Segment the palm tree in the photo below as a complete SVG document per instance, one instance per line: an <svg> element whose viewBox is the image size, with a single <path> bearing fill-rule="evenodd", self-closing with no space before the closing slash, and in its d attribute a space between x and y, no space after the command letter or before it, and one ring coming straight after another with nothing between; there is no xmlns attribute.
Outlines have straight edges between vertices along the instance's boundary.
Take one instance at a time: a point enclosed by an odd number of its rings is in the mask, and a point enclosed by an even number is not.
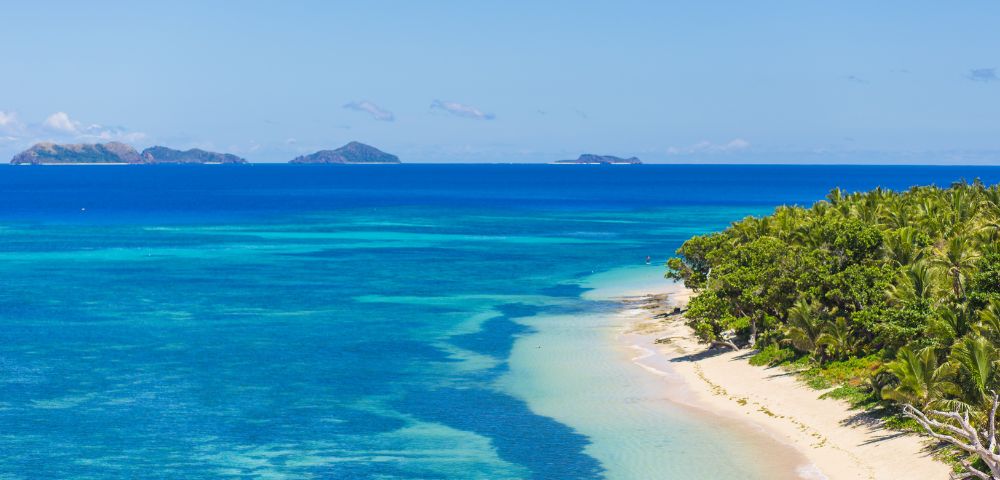
<svg viewBox="0 0 1000 480"><path fill-rule="evenodd" d="M917 216L920 227L933 237L938 238L942 235L945 229L943 213L939 203L935 202L932 198L925 198L917 204Z"/></svg>
<svg viewBox="0 0 1000 480"><path fill-rule="evenodd" d="M882 212L883 218L882 223L892 228L898 229L907 228L912 228L911 226L915 220L913 213L910 207L907 203L897 202L895 204L885 207Z"/></svg>
<svg viewBox="0 0 1000 480"><path fill-rule="evenodd" d="M980 322L974 327L975 331L980 335L991 339L995 342L1000 343L1000 300L995 299L991 299L989 305L978 313Z"/></svg>
<svg viewBox="0 0 1000 480"><path fill-rule="evenodd" d="M902 347L897 354L897 359L889 364L887 368L899 381L898 385L885 387L881 393L883 398L906 404L918 405L922 408L926 408L940 401L949 395L959 394L959 389L951 380L955 367L949 363L939 364L937 354L931 346L915 352L908 347Z"/></svg>
<svg viewBox="0 0 1000 480"><path fill-rule="evenodd" d="M859 338L854 337L845 317L838 317L834 323L826 325L824 332L816 339L816 344L825 348L825 352L829 352L830 356L836 359L843 359L848 357L857 350L860 342Z"/></svg>
<svg viewBox="0 0 1000 480"><path fill-rule="evenodd" d="M798 245L806 249L819 249L824 247L826 241L823 236L821 229L815 227L814 223L810 222L810 223L801 225L796 231L793 236L793 243Z"/></svg>
<svg viewBox="0 0 1000 480"><path fill-rule="evenodd" d="M782 206L777 209L773 215L774 221L771 226L773 231L772 235L786 241L796 233L799 229L804 210L799 207L794 207Z"/></svg>
<svg viewBox="0 0 1000 480"><path fill-rule="evenodd" d="M981 203L974 198L973 187L963 183L954 185L948 192L948 196L950 201L950 215L948 216L950 231L950 235L955 235L964 231L969 225L970 221L978 212Z"/></svg>
<svg viewBox="0 0 1000 480"><path fill-rule="evenodd" d="M949 344L962 337L973 329L977 324L977 317L967 304L954 304L937 308L935 321L931 326L931 330L939 339L944 341Z"/></svg>
<svg viewBox="0 0 1000 480"><path fill-rule="evenodd" d="M981 420L986 414L983 398L991 389L1000 389L1000 297L990 300L992 271L980 272L979 268L992 268L993 254L1000 254L1000 185L988 187L979 182L959 182L944 189L935 186L913 187L901 193L878 189L865 193L847 193L837 188L810 208L782 206L773 215L736 221L716 242L693 241L689 246L690 254L718 272L699 295L706 295L691 323L717 324L721 318L751 319L755 332L809 355L814 362L855 357L867 353L899 356L872 378L872 390L884 393L886 399L932 408L960 406L973 420ZM749 266L733 252L766 236L769 248L788 252L777 265ZM841 244L855 245L858 240L865 245L881 243L878 257L841 254ZM865 299L863 308L837 308L848 296ZM865 226L864 236L855 236L853 226ZM729 288L725 279L738 280L740 288ZM739 278L723 273L741 267Z"/></svg>
<svg viewBox="0 0 1000 480"><path fill-rule="evenodd" d="M976 235L979 241L984 244L989 244L997 242L1000 238L1000 218L993 217L995 218L982 218L976 228Z"/></svg>
<svg viewBox="0 0 1000 480"><path fill-rule="evenodd" d="M924 261L910 264L898 273L894 284L890 285L888 292L888 297L893 303L902 305L921 301L932 302L937 298L939 280L936 269L932 268Z"/></svg>
<svg viewBox="0 0 1000 480"><path fill-rule="evenodd" d="M882 213L885 207L883 199L883 195L884 191L878 188L863 195L862 200L855 208L855 216L870 225L879 225Z"/></svg>
<svg viewBox="0 0 1000 480"><path fill-rule="evenodd" d="M926 251L924 247L925 238L921 238L920 232L915 227L904 227L887 233L884 240L883 247L883 252L886 257L901 266L906 265L920 261L925 255Z"/></svg>
<svg viewBox="0 0 1000 480"><path fill-rule="evenodd" d="M789 328L786 336L795 348L806 353L814 354L819 347L818 341L823 332L823 322L816 307L803 299L799 299L788 311L788 320Z"/></svg>
<svg viewBox="0 0 1000 480"><path fill-rule="evenodd" d="M953 347L950 359L956 364L966 380L967 386L972 396L966 400L971 404L984 405L987 400L991 399L990 388L995 387L999 364L997 348L988 340L980 336L970 335L965 337Z"/></svg>
<svg viewBox="0 0 1000 480"><path fill-rule="evenodd" d="M826 197L830 204L836 206L844 200L844 194L842 188L836 187L829 192Z"/></svg>
<svg viewBox="0 0 1000 480"><path fill-rule="evenodd" d="M952 287L955 297L964 301L964 284L969 272L974 269L980 254L974 249L974 244L969 237L961 236L956 236L949 239L944 247L935 250L935 254L930 261L951 279Z"/></svg>

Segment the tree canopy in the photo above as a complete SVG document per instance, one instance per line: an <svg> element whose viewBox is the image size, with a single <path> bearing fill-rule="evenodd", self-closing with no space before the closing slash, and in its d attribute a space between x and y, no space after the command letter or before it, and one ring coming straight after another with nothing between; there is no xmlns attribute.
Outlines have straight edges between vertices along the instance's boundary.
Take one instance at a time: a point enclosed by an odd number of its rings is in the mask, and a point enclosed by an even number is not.
<svg viewBox="0 0 1000 480"><path fill-rule="evenodd" d="M749 217L731 224L725 231L689 238L668 262L667 277L680 280L696 291L685 316L702 340L737 348L751 347L781 349L818 365L863 358L872 360L866 373L871 394L883 402L907 404L924 409L956 409L984 421L1000 384L1000 185L987 186L978 181L956 183L947 188L922 186L899 192L880 189L849 194L837 189L811 207L783 206L764 218Z"/></svg>

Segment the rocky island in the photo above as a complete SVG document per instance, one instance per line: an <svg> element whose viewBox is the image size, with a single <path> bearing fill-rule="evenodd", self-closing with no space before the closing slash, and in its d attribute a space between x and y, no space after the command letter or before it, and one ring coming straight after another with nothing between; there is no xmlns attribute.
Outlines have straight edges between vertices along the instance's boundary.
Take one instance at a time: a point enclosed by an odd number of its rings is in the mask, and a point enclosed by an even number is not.
<svg viewBox="0 0 1000 480"><path fill-rule="evenodd" d="M20 164L133 164L143 163L139 153L131 146L117 142L111 142L103 144L58 144L47 142L37 144L13 157L10 163L15 165Z"/></svg>
<svg viewBox="0 0 1000 480"><path fill-rule="evenodd" d="M608 155L582 154L577 159L559 160L553 163L560 164L641 164L642 162L636 157L624 158Z"/></svg>
<svg viewBox="0 0 1000 480"><path fill-rule="evenodd" d="M198 149L182 151L160 146L148 148L140 154L131 146L117 142L110 142L102 144L59 144L44 142L37 144L13 157L10 163L15 165L22 164L40 165L45 164L59 164L63 165L80 164L174 164L178 163L191 164L246 164L246 160L235 155L210 152Z"/></svg>
<svg viewBox="0 0 1000 480"><path fill-rule="evenodd" d="M290 161L291 164L397 164L401 163L397 156L383 152L375 147L353 141L335 150L322 150L309 155L300 156Z"/></svg>
<svg viewBox="0 0 1000 480"><path fill-rule="evenodd" d="M162 163L201 164L246 164L248 160L232 154L212 152L195 148L183 151L161 146L154 146L144 150L141 155L142 163Z"/></svg>

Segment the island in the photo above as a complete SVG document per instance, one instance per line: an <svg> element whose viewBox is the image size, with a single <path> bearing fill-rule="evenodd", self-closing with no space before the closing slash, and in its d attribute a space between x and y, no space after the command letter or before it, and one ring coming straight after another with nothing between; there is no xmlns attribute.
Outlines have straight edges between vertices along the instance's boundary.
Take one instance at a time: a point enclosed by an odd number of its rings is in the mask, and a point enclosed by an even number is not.
<svg viewBox="0 0 1000 480"><path fill-rule="evenodd" d="M322 150L309 155L300 156L290 161L291 164L397 164L401 163L398 157L384 152L374 147L355 141L353 141L335 150Z"/></svg>
<svg viewBox="0 0 1000 480"><path fill-rule="evenodd" d="M608 155L582 154L576 159L560 160L553 162L557 164L641 164L642 162L636 157L624 158Z"/></svg>
<svg viewBox="0 0 1000 480"><path fill-rule="evenodd" d="M49 142L42 142L35 145L13 157L10 163L15 165L26 164L34 165L49 164L135 164L142 163L142 159L137 151L131 146L117 142L110 142L103 144L57 144Z"/></svg>
<svg viewBox="0 0 1000 480"><path fill-rule="evenodd" d="M235 155L210 152L198 149L183 151L157 146L145 149L141 154L129 145L118 142L110 142L102 144L57 144L48 142L37 144L13 157L10 163L16 165L98 165L179 164L247 164L246 160Z"/></svg>
<svg viewBox="0 0 1000 480"><path fill-rule="evenodd" d="M161 146L156 146L145 149L141 155L143 163L168 163L191 164L248 164L247 160L241 157L232 154L212 152L195 148L183 151Z"/></svg>

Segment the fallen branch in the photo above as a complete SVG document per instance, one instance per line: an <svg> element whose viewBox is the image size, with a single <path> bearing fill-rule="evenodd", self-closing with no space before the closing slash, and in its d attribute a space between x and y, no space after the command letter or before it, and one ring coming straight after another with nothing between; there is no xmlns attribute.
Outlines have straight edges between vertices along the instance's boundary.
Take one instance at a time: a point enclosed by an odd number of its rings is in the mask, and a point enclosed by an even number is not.
<svg viewBox="0 0 1000 480"><path fill-rule="evenodd" d="M975 478L983 480L1000 480L1000 452L997 447L996 415L1000 401L1000 396L994 393L992 406L986 429L981 431L976 429L970 421L968 411L963 414L958 411L947 412L934 410L922 411L908 404L903 406L904 414L918 423L931 437L959 448L974 458L978 457L989 468L989 474L976 468L967 459L961 462L964 472L952 474L952 479L966 479Z"/></svg>
<svg viewBox="0 0 1000 480"><path fill-rule="evenodd" d="M710 345L712 347L724 347L729 348L735 351L741 350L733 341L727 340L713 340Z"/></svg>

